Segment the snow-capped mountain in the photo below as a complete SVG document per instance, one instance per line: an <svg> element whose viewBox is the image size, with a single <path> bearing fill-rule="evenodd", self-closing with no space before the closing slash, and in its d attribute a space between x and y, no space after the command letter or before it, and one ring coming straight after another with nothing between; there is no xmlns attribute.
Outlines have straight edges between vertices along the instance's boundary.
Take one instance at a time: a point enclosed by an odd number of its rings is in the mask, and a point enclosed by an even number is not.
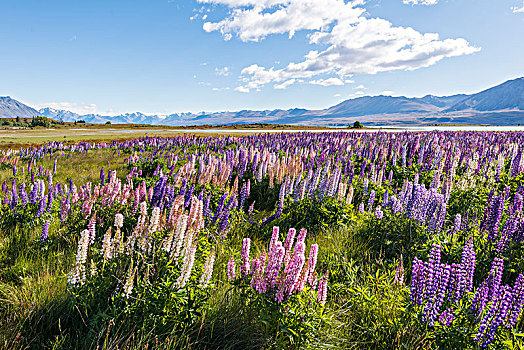
<svg viewBox="0 0 524 350"><path fill-rule="evenodd" d="M346 125L358 120L368 125L415 125L440 123L508 125L524 124L524 78L518 78L472 95L461 94L449 96L440 96L428 95L418 98L383 96L366 96L347 100L328 108L320 110L293 109L285 110L280 109L259 111L245 110L235 112L197 113L176 113L168 115L150 115L138 112L122 114L114 116L95 114L80 115L71 111L46 108L37 111L13 99L0 97L0 116L25 116L42 115L57 120L68 122L83 120L89 123L105 123L109 121L114 124L139 124L180 126L195 125L242 124L263 123L313 125Z"/></svg>

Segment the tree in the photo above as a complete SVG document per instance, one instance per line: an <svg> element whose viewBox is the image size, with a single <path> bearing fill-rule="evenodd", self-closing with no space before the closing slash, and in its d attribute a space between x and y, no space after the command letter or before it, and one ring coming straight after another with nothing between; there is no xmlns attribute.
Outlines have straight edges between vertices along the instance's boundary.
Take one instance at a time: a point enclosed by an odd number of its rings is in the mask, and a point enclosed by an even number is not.
<svg viewBox="0 0 524 350"><path fill-rule="evenodd" d="M354 130L355 129L359 129L364 127L363 126L359 121L355 121L353 125Z"/></svg>
<svg viewBox="0 0 524 350"><path fill-rule="evenodd" d="M41 116L39 117L34 117L31 122L31 126L34 127L39 126L46 127L50 127L52 123L50 119L46 117Z"/></svg>
<svg viewBox="0 0 524 350"><path fill-rule="evenodd" d="M104 124L109 125L111 124L111 121L105 121L107 122Z"/></svg>

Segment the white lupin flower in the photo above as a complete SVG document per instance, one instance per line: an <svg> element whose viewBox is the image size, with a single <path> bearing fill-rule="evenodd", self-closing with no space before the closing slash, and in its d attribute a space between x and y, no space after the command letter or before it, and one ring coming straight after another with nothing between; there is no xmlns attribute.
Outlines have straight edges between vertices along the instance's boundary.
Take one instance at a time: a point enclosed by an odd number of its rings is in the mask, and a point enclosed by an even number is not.
<svg viewBox="0 0 524 350"><path fill-rule="evenodd" d="M215 261L215 249L216 248L212 247L209 255L206 260L201 278L199 284L202 288L205 288L209 283L212 277L214 261Z"/></svg>
<svg viewBox="0 0 524 350"><path fill-rule="evenodd" d="M181 271L181 275L179 277L176 282L176 286L179 288L183 288L186 284L190 277L192 268L194 263L196 250L197 248L197 244L195 241L189 249L187 249L186 254L184 258L184 263Z"/></svg>
<svg viewBox="0 0 524 350"><path fill-rule="evenodd" d="M111 235L112 235L110 227L106 232L103 239L102 252L102 253L104 257L104 261L112 258L112 251L113 251Z"/></svg>
<svg viewBox="0 0 524 350"><path fill-rule="evenodd" d="M124 218L122 214L118 213L115 215L115 219L114 226L118 228L122 228L123 226L123 222Z"/></svg>
<svg viewBox="0 0 524 350"><path fill-rule="evenodd" d="M152 213L148 230L149 234L151 234L157 231L159 226L160 214L160 209L159 207L155 207L152 212Z"/></svg>

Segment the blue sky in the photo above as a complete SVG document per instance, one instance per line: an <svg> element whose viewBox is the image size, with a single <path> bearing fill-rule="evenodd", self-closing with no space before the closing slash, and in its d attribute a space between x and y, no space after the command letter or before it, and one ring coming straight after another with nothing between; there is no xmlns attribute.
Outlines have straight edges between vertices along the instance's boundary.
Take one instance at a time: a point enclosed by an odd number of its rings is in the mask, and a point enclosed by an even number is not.
<svg viewBox="0 0 524 350"><path fill-rule="evenodd" d="M109 0L91 1L69 0L0 0L0 96L9 95L33 106L51 106L83 113L119 113L128 112L161 113L286 108L324 108L346 99L366 95L386 94L414 96L476 92L509 79L524 76L524 0L311 0Z"/></svg>

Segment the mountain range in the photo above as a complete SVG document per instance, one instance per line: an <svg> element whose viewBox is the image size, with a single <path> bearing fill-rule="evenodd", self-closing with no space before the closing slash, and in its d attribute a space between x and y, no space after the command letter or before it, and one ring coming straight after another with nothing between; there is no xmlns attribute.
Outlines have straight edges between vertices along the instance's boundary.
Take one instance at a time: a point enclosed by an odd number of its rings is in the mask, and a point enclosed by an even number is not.
<svg viewBox="0 0 524 350"><path fill-rule="evenodd" d="M42 114L38 111L14 99L13 100L10 96L0 97L0 117L18 117L16 116L25 117L29 117L38 116Z"/></svg>
<svg viewBox="0 0 524 350"><path fill-rule="evenodd" d="M347 100L326 109L310 110L297 108L285 110L280 109L259 111L245 110L235 112L195 113L178 113L167 115L149 115L138 112L111 116L95 114L80 115L70 111L47 108L36 110L8 97L0 97L0 117L29 117L41 115L57 120L69 122L80 120L90 123L104 123L108 121L115 124L125 123L180 126L266 123L327 126L341 126L351 124L357 120L368 126L391 125L458 124L516 125L524 122L524 76L471 95L461 94L446 96L427 95L420 98L396 97L380 95L376 96L365 96Z"/></svg>

